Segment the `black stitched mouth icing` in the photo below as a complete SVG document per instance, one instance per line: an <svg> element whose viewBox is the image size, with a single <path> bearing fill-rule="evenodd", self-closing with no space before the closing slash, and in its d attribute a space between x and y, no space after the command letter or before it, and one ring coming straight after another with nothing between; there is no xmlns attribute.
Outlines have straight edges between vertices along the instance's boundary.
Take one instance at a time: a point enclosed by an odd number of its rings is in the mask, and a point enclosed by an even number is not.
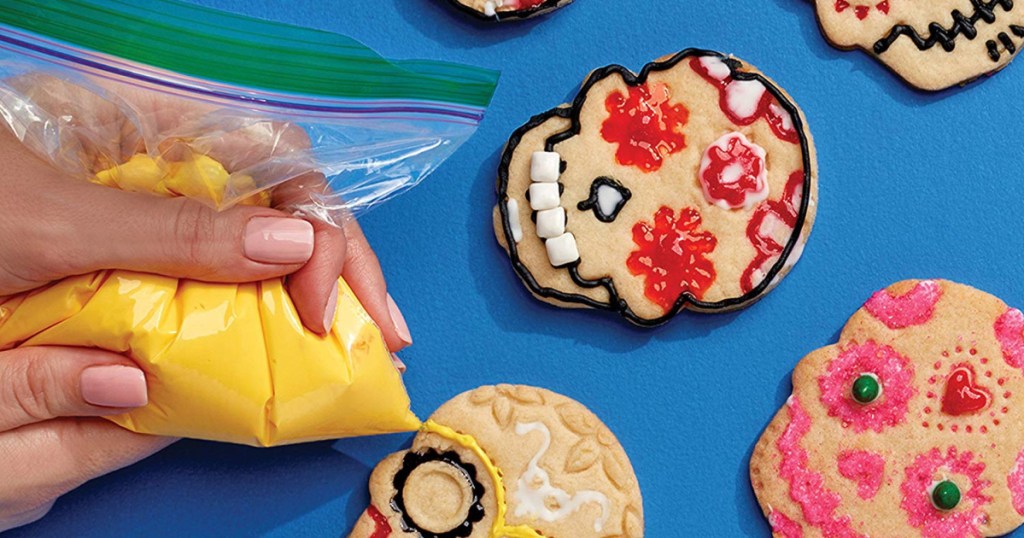
<svg viewBox="0 0 1024 538"><path fill-rule="evenodd" d="M997 8L1001 6L1006 13L1014 8L1014 0L970 0L975 9L970 16L965 15L958 10L951 11L953 23L948 29L936 22L929 24L927 37L923 36L911 26L903 24L897 25L892 28L887 36L876 42L873 47L874 53L879 55L885 52L902 36L907 36L915 45L921 51L929 50L939 43L946 52L952 52L955 48L957 39L962 36L970 40L978 35L977 24L981 22L992 24L997 20ZM1015 49L1012 45L1012 40L1007 36L1007 40L1002 39L1004 47L1008 39L1011 43L1006 50ZM991 58L993 48L997 47L993 41L989 48ZM993 59L998 62L998 55Z"/></svg>
<svg viewBox="0 0 1024 538"><path fill-rule="evenodd" d="M580 202L577 207L581 211L592 210L596 218L601 222L610 223L616 219L619 213L630 199L632 195L630 190L614 179L602 176L592 182L588 199Z"/></svg>

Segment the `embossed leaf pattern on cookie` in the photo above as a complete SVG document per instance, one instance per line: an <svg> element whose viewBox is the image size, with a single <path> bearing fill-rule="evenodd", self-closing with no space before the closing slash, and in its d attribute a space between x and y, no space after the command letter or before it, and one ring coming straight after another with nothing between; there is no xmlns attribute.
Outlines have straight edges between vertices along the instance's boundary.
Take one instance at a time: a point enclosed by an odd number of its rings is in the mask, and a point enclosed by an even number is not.
<svg viewBox="0 0 1024 538"><path fill-rule="evenodd" d="M575 473L584 471L592 467L598 460L600 453L600 447L595 438L591 437L584 437L571 448L564 467L566 472L571 473Z"/></svg>
<svg viewBox="0 0 1024 538"><path fill-rule="evenodd" d="M527 405L543 405L545 401L542 392L533 387L502 384L502 385L482 387L470 393L469 399L472 404L481 406L490 404L492 415L498 424L504 429L508 428L514 424L515 412L514 402Z"/></svg>

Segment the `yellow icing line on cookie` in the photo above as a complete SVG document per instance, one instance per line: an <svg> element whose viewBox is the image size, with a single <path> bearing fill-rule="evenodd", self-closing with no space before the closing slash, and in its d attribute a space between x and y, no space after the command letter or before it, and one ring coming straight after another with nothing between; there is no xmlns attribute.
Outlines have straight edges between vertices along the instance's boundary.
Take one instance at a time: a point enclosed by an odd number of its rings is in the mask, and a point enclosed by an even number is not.
<svg viewBox="0 0 1024 538"><path fill-rule="evenodd" d="M495 484L495 494L498 511L491 532L491 538L545 538L534 529L524 525L508 526L505 523L507 508L504 485L501 470L493 463L479 444L472 436L460 433L449 427L440 424L432 420L427 420L422 427L422 431L436 434L461 446L473 452L483 464Z"/></svg>

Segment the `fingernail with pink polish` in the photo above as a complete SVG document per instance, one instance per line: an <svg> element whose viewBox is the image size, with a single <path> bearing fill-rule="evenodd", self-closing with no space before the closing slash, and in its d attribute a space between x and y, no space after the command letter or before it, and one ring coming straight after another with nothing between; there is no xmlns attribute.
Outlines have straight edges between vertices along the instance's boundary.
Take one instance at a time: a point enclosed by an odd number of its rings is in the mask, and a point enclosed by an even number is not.
<svg viewBox="0 0 1024 538"><path fill-rule="evenodd" d="M117 408L132 408L145 406L148 402L148 394L145 376L142 370L134 367L119 365L89 367L83 370L80 379L80 388L83 399L94 406Z"/></svg>
<svg viewBox="0 0 1024 538"><path fill-rule="evenodd" d="M394 365L399 373L403 374L406 372L407 368L406 364L399 358L396 354L392 353L392 360Z"/></svg>
<svg viewBox="0 0 1024 538"><path fill-rule="evenodd" d="M390 315L398 336L405 346L412 345L412 338L408 327L404 317L390 294L387 294L387 301Z"/></svg>
<svg viewBox="0 0 1024 538"><path fill-rule="evenodd" d="M335 285L329 296L325 312L323 325L325 334L329 333L333 327L336 315L339 290L337 285Z"/></svg>
<svg viewBox="0 0 1024 538"><path fill-rule="evenodd" d="M251 219L246 226L243 249L245 256L254 261L264 263L283 264L304 263L310 259L314 246L314 231L312 225L304 220L293 218L261 217Z"/></svg>

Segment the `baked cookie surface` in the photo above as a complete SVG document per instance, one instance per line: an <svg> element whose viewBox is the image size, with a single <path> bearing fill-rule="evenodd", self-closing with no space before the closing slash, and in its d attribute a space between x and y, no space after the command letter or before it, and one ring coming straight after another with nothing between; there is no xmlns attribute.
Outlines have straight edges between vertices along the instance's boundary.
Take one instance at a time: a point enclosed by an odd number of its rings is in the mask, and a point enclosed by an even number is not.
<svg viewBox="0 0 1024 538"><path fill-rule="evenodd" d="M371 506L364 512L350 536L354 538L418 537L569 538L642 537L644 532L642 497L632 466L617 439L597 417L578 402L550 391L527 386L500 385L481 387L453 398L437 410L414 440L410 450L390 455L375 468L370 479Z"/></svg>
<svg viewBox="0 0 1024 538"><path fill-rule="evenodd" d="M817 18L827 39L835 46L845 49L861 48L871 54L912 85L923 90L941 90L997 71L1008 65L1024 45L1024 3L1007 0L937 0L933 1L899 0L816 0Z"/></svg>
<svg viewBox="0 0 1024 538"><path fill-rule="evenodd" d="M544 14L571 3L573 0L447 0L456 8L475 17L490 21L498 22L520 20Z"/></svg>
<svg viewBox="0 0 1024 538"><path fill-rule="evenodd" d="M705 312L730 311L750 304L776 286L798 260L814 221L817 192L817 167L812 139L802 113L783 90L750 65L715 52L689 49L646 65L638 75L616 64L593 72L573 102L534 117L511 135L500 162L494 224L499 243L507 250L515 271L532 293L543 301L566 307L587 307L613 311L644 327L662 324L684 308Z"/></svg>
<svg viewBox="0 0 1024 538"><path fill-rule="evenodd" d="M836 345L816 350L799 362L793 374L793 393L758 441L749 464L755 494L777 537L890 536L938 538L962 538L1004 535L1024 523L1024 408L1017 402L1024 394L1024 316L995 297L966 286L946 281L925 280L900 282L873 295L849 320Z"/></svg>

